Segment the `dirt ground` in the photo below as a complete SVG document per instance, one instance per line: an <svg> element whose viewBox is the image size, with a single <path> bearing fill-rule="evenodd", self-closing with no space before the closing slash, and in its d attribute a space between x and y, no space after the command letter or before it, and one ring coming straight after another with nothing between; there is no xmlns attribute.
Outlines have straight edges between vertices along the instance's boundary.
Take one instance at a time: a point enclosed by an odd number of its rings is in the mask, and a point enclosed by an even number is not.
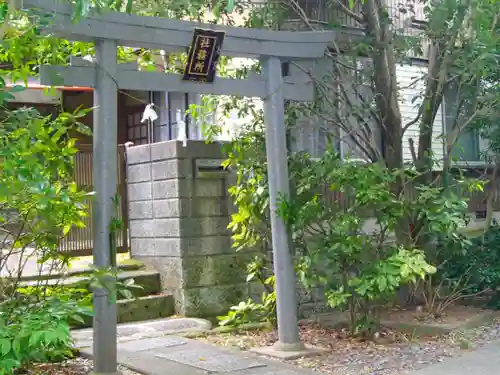
<svg viewBox="0 0 500 375"><path fill-rule="evenodd" d="M20 373L27 375L88 375L91 370L93 365L91 360L79 357L65 361L61 363L48 363L34 364ZM136 372L130 370L119 365L119 371L121 371L123 375L141 375Z"/></svg>
<svg viewBox="0 0 500 375"><path fill-rule="evenodd" d="M453 305L446 309L442 315L438 317L430 317L422 311L410 310L400 310L396 309L387 311L383 316L383 319L403 323L427 322L433 324L456 325L469 320L483 311L475 307L460 305Z"/></svg>
<svg viewBox="0 0 500 375"><path fill-rule="evenodd" d="M349 337L346 331L341 329L328 328L312 323L303 323L300 327L300 335L303 342L310 345L328 349L327 353L318 357L288 361L289 363L334 375L385 375L394 374L403 375L431 364L441 362L446 358L456 356L490 342L500 339L500 319L479 328L454 332L445 336L434 336L418 337L389 330L382 330L376 340L363 340ZM247 350L253 347L271 345L277 341L277 333L273 330L261 330L224 334L210 335L198 339L218 345L243 350ZM469 317L475 310L457 308L450 310L447 315L443 317L444 321L449 322L459 319L468 319L465 310L469 310ZM411 319L411 311L403 319ZM455 310L457 315L452 315Z"/></svg>

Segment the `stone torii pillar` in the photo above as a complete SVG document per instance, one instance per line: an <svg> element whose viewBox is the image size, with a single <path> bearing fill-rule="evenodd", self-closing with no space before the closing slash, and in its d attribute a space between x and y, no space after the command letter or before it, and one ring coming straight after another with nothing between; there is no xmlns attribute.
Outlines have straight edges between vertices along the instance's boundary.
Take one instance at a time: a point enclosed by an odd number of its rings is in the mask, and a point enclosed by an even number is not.
<svg viewBox="0 0 500 375"><path fill-rule="evenodd" d="M174 91L190 93L232 95L263 98L266 127L266 147L268 165L274 269L276 280L278 331L279 340L273 348L265 350L266 354L284 357L291 353L295 356L304 349L298 334L297 320L296 281L286 226L276 211L279 198L289 196L289 185L284 117L284 100L312 101L314 97L314 88L306 73L299 77L282 77L282 62L313 60L323 57L326 47L335 37L335 32L303 32L273 31L231 27L110 12L100 15L92 14L73 24L71 6L51 0L24 0L23 7L51 14L53 22L48 28L49 32L65 39L94 42L96 46L96 57L94 65L77 61L69 67L43 66L40 71L42 84L59 85L63 82L65 86L86 86L95 88L94 139L94 155L93 174L97 198L94 202L94 264L104 268L111 265L109 251L109 224L113 206L112 199L116 191L117 89L153 91ZM261 59L263 76L256 75L240 80L218 77L211 83L185 82L182 75L140 71L128 64L116 64L116 46L126 46L159 49L169 52L186 52L198 27L224 33L224 41L220 47L220 54L237 57L251 57ZM94 373L111 374L116 373L116 305L107 303L107 290L95 291L94 346Z"/></svg>
<svg viewBox="0 0 500 375"><path fill-rule="evenodd" d="M95 71L95 77L94 106L96 107L93 113L93 160L92 173L94 190L96 194L93 204L93 245L94 265L100 268L106 268L115 263L117 259L111 259L110 226L114 210L112 198L116 195L117 177L117 154L115 145L117 145L117 127L118 93L115 79L117 71L117 46L115 40L103 39L95 42L95 63L102 68ZM117 353L116 345L117 329L117 312L116 303L109 303L108 289L98 289L94 291L94 313L93 326L94 338L93 342L94 364L94 374L118 374L116 361Z"/></svg>
<svg viewBox="0 0 500 375"><path fill-rule="evenodd" d="M266 154L268 165L268 178L271 213L272 241L274 270L276 281L276 297L282 306L278 307L277 301L277 315L278 327L289 328L278 330L279 340L274 349L281 351L299 351L304 349L299 339L297 320L296 278L289 241L288 231L283 220L276 212L279 203L279 199L288 197L290 193L287 159L286 133L284 117L284 104L282 70L281 60L276 57L264 57L262 61L262 68L266 83L266 91L268 95L264 100L264 110Z"/></svg>

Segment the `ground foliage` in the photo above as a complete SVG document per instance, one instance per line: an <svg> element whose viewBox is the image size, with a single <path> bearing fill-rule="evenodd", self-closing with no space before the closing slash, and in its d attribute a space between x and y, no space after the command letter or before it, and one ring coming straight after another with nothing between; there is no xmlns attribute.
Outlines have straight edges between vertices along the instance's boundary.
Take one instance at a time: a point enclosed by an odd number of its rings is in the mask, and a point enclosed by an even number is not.
<svg viewBox="0 0 500 375"><path fill-rule="evenodd" d="M462 247L451 253L448 253L448 258L443 259L442 271L451 286L460 282L463 289L464 287L464 293L473 297L477 296L485 300L488 306L496 309L500 307L499 301L500 297L498 290L500 287L500 231L496 220L487 232L482 235L468 240L466 246Z"/></svg>

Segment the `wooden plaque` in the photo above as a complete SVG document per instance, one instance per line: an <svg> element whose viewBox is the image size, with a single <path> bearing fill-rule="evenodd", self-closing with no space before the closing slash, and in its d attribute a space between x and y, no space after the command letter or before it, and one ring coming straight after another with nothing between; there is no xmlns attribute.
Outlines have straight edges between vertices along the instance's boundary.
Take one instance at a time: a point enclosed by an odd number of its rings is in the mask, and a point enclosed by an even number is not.
<svg viewBox="0 0 500 375"><path fill-rule="evenodd" d="M192 42L190 48L187 63L184 72L183 80L205 83L212 83L215 78L216 68L225 34L224 32L197 28L195 28Z"/></svg>

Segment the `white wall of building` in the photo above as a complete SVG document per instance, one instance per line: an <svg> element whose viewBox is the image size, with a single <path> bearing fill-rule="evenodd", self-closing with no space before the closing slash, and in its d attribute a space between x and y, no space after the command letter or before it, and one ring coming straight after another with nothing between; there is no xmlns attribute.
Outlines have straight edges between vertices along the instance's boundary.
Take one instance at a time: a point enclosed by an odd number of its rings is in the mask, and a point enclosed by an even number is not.
<svg viewBox="0 0 500 375"><path fill-rule="evenodd" d="M403 121L403 126L415 119L418 115L418 109L422 101L421 95L425 89L425 82L421 79L426 73L428 67L424 64L415 63L417 64L398 66L396 70L400 95L400 108ZM432 150L436 159L441 161L444 155L443 129L443 110L439 108L433 127ZM409 144L409 140L413 139L415 146L415 150L418 150L419 123L417 122L407 129L403 136L403 155L404 161L412 162L412 158Z"/></svg>

